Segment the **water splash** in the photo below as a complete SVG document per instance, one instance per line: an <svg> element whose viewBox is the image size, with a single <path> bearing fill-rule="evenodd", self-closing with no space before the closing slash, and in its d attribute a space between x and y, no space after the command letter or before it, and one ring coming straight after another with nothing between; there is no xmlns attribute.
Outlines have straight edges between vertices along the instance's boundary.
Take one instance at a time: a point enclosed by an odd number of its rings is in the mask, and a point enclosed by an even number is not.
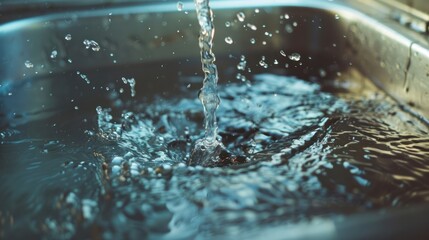
<svg viewBox="0 0 429 240"><path fill-rule="evenodd" d="M58 53L58 51L57 50L53 50L51 53L50 57L51 59L55 59L57 57Z"/></svg>
<svg viewBox="0 0 429 240"><path fill-rule="evenodd" d="M179 1L178 3L177 1L177 10L179 11L183 11L184 6L183 2Z"/></svg>
<svg viewBox="0 0 429 240"><path fill-rule="evenodd" d="M136 93L135 86L136 82L134 78L130 78L128 79L124 77L122 77L121 80L122 80L124 84L128 84L130 85L131 97L135 97Z"/></svg>
<svg viewBox="0 0 429 240"><path fill-rule="evenodd" d="M28 68L33 68L34 66L33 62L32 64L28 59L27 61L24 62L26 63L24 63L27 69Z"/></svg>
<svg viewBox="0 0 429 240"><path fill-rule="evenodd" d="M90 49L90 48L94 51L100 51L100 47L98 43L96 41L92 40L85 39L83 42L84 46L85 44L86 49Z"/></svg>
<svg viewBox="0 0 429 240"><path fill-rule="evenodd" d="M65 40L69 41L72 40L72 35L71 34L67 34L65 37Z"/></svg>
<svg viewBox="0 0 429 240"><path fill-rule="evenodd" d="M82 72L78 71L75 73L82 78L87 84L90 84L91 83L89 79L86 74L80 73Z"/></svg>
<svg viewBox="0 0 429 240"><path fill-rule="evenodd" d="M290 60L295 61L300 61L301 57L299 53L293 53L288 56Z"/></svg>
<svg viewBox="0 0 429 240"><path fill-rule="evenodd" d="M198 96L203 106L205 118L205 135L203 139L198 140L190 160L190 164L207 165L214 161L218 161L220 152L224 149L222 143L217 140L217 131L218 129L216 117L216 111L220 103L217 87L218 79L218 74L217 67L214 63L215 59L215 55L212 50L215 30L213 22L213 13L209 5L209 0L195 0L196 10L200 27L200 31L199 42L202 66L203 71L205 76L203 82L203 86L199 91Z"/></svg>

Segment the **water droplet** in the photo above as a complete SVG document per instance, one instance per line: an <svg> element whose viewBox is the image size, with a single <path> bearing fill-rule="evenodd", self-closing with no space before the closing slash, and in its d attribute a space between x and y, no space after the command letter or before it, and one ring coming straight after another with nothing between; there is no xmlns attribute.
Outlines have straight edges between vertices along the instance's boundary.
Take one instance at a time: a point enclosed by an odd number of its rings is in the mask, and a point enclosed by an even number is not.
<svg viewBox="0 0 429 240"><path fill-rule="evenodd" d="M121 80L122 80L124 84L129 84L131 89L131 96L134 97L136 93L135 88L135 86L136 82L134 78L126 79L128 78L122 77Z"/></svg>
<svg viewBox="0 0 429 240"><path fill-rule="evenodd" d="M97 106L96 109L96 111L98 115L102 114L103 110L102 112L102 107L101 106Z"/></svg>
<svg viewBox="0 0 429 240"><path fill-rule="evenodd" d="M72 38L71 34L67 34L65 37L65 40L69 41L73 39Z"/></svg>
<svg viewBox="0 0 429 240"><path fill-rule="evenodd" d="M227 44L232 44L233 43L233 39L231 37L227 37L226 36L225 41Z"/></svg>
<svg viewBox="0 0 429 240"><path fill-rule="evenodd" d="M285 14L284 17L286 19L290 19L290 16L287 14Z"/></svg>
<svg viewBox="0 0 429 240"><path fill-rule="evenodd" d="M244 71L246 67L247 62L245 57L243 54L240 59L240 61L237 66L237 69L241 71Z"/></svg>
<svg viewBox="0 0 429 240"><path fill-rule="evenodd" d="M71 59L66 60L70 63L74 62L71 60L73 59Z"/></svg>
<svg viewBox="0 0 429 240"><path fill-rule="evenodd" d="M245 19L245 14L243 12L239 12L238 14L237 12L237 19L241 22L243 22Z"/></svg>
<svg viewBox="0 0 429 240"><path fill-rule="evenodd" d="M255 44L256 42L257 41L253 38L251 38L250 41L251 44Z"/></svg>
<svg viewBox="0 0 429 240"><path fill-rule="evenodd" d="M228 20L226 23L225 21L225 26L228 27L232 26L231 25L231 24Z"/></svg>
<svg viewBox="0 0 429 240"><path fill-rule="evenodd" d="M134 78L130 78L132 79L128 79L128 82L131 88L131 96L134 97L135 97L136 93L135 89L135 85L136 83Z"/></svg>
<svg viewBox="0 0 429 240"><path fill-rule="evenodd" d="M337 14L335 14L335 18L336 20L340 19L340 16Z"/></svg>
<svg viewBox="0 0 429 240"><path fill-rule="evenodd" d="M286 52L285 54L284 50L280 50L280 54L285 57L287 57Z"/></svg>
<svg viewBox="0 0 429 240"><path fill-rule="evenodd" d="M52 58L50 59L53 59L57 57L58 52L55 50L54 49L51 53L50 57Z"/></svg>
<svg viewBox="0 0 429 240"><path fill-rule="evenodd" d="M288 33L292 33L293 31L293 26L289 24L286 24L285 27L285 31Z"/></svg>
<svg viewBox="0 0 429 240"><path fill-rule="evenodd" d="M74 109L77 110L80 108L77 106L75 106Z"/></svg>
<svg viewBox="0 0 429 240"><path fill-rule="evenodd" d="M177 9L178 11L182 11L184 7L184 4L180 1L178 2L177 3Z"/></svg>
<svg viewBox="0 0 429 240"><path fill-rule="evenodd" d="M259 61L259 65L263 67L264 68L268 68L268 65L265 61L265 56L262 56L261 60Z"/></svg>
<svg viewBox="0 0 429 240"><path fill-rule="evenodd" d="M290 60L295 61L299 61L301 58L300 54L296 53L293 53L288 56Z"/></svg>
<svg viewBox="0 0 429 240"><path fill-rule="evenodd" d="M247 26L248 27L252 30L255 31L257 30L257 27L255 25L251 24L248 23Z"/></svg>
<svg viewBox="0 0 429 240"><path fill-rule="evenodd" d="M32 68L35 66L28 60L26 61L25 62L25 66L28 68Z"/></svg>
<svg viewBox="0 0 429 240"><path fill-rule="evenodd" d="M80 76L87 84L90 84L90 81L86 75L81 73L78 71L75 73Z"/></svg>
<svg viewBox="0 0 429 240"><path fill-rule="evenodd" d="M293 25L295 27L299 26L298 25L298 23L297 22L293 22L292 26Z"/></svg>
<svg viewBox="0 0 429 240"><path fill-rule="evenodd" d="M323 78L324 76L325 78L327 74L325 70L324 69L320 69L319 71L319 75Z"/></svg>
<svg viewBox="0 0 429 240"><path fill-rule="evenodd" d="M236 78L236 79L241 81L244 82L247 80L245 76L243 74L239 73L237 73Z"/></svg>
<svg viewBox="0 0 429 240"><path fill-rule="evenodd" d="M86 49L92 48L91 49L94 51L98 51L100 50L100 46L99 45L96 41L92 40L85 39L83 42L84 46L85 44Z"/></svg>

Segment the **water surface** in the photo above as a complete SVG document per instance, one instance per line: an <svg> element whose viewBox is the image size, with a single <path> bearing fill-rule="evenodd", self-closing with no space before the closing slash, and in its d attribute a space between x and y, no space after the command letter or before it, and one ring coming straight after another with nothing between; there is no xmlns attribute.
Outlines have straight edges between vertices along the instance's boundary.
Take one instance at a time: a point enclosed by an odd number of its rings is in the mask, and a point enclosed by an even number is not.
<svg viewBox="0 0 429 240"><path fill-rule="evenodd" d="M147 93L134 99L109 94L109 101L100 103L98 108L78 104L79 110L64 108L53 112L51 116L4 127L1 132L0 191L1 233L6 239L29 238L64 239L80 238L103 239L148 239L231 238L247 231L262 231L271 227L311 222L315 219L330 219L383 209L387 210L427 202L429 198L429 142L427 127L406 112L353 69L321 79L305 80L277 73L274 69L248 75L248 83L233 79L221 85L219 92L223 101L218 111L219 134L228 153L221 162L211 167L187 166L195 141L204 137L201 131L203 116L200 103L194 94L200 85L200 78L185 73L175 79L180 86L173 91L152 91L149 84Z"/></svg>

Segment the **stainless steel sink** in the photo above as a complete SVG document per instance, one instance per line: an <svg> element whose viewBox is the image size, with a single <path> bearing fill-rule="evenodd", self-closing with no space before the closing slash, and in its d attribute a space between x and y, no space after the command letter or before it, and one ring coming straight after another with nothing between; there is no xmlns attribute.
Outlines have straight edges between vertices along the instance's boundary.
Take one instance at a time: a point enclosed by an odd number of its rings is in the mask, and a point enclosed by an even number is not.
<svg viewBox="0 0 429 240"><path fill-rule="evenodd" d="M280 50L299 52L306 56L313 56L312 60L301 66L296 66L296 71L335 64L342 68L354 66L392 96L418 115L425 118L429 117L429 108L425 102L427 95L429 72L428 60L429 56L427 36L415 32L392 20L389 16L391 9L374 1L347 1L346 2L308 1L277 1L262 3L254 1L222 1L213 3L214 7L220 9L216 11L216 23L217 27L215 51L222 61L229 55L237 55L251 52L255 54L278 55ZM185 4L186 9L182 12L178 12L174 4L162 3L94 10L83 10L50 14L17 20L2 24L0 31L1 64L0 73L3 94L7 94L7 87L33 79L48 78L54 74L75 71L101 71L106 68L134 65L171 59L190 59L195 60L198 55L196 37L198 33L196 29L192 3ZM244 11L248 16L252 16L252 23L260 26L256 32L238 23L231 27L225 27L225 22L234 21L237 11ZM27 111L19 108L13 95L2 102L3 111L18 113ZM288 21L277 18L287 12L299 26L289 33L285 30ZM85 39L98 41L102 49L98 52L88 51L82 43ZM58 103L50 97L46 103L39 102L35 105L26 102L23 107L37 112L42 104L46 106ZM233 45L226 44L224 40L229 35L234 41ZM258 42L265 41L266 45L250 43L252 37ZM49 58L54 49L59 55L54 59ZM35 66L29 69L24 65L27 60ZM67 33L73 37L71 41L64 40ZM256 7L261 9L260 15L253 12ZM273 35L269 37L264 35L265 32ZM42 101L37 91L38 100Z"/></svg>
<svg viewBox="0 0 429 240"><path fill-rule="evenodd" d="M109 82L120 80L121 76L135 77L138 96L158 91L175 91L169 79L185 72L189 74L199 74L198 28L192 2L184 2L185 9L178 11L174 2L134 4L130 6L113 6L91 9L81 8L68 11L61 9L54 13L44 12L31 17L19 18L8 12L9 20L0 24L0 128L19 125L34 119L42 119L57 113L57 109L70 109L78 103L84 108L93 109L102 102L110 104L104 93ZM233 0L229 1L213 1L216 28L215 51L220 70L235 66L240 55L247 55L249 64L256 72L264 70L258 64L262 55L271 59L282 58L280 51L300 53L303 57L300 62L290 61L285 73L309 78L320 74L320 68L332 75L340 74L350 68L356 69L395 99L408 111L425 123L429 123L429 106L426 102L429 95L429 37L423 33L416 32L391 18L391 7L377 1L360 0L356 1L288 0L280 1L252 1ZM322 220L303 225L269 229L282 239L288 231L296 239L387 239L407 237L416 239L429 236L427 218L429 206L426 204L383 212L373 212L355 215L341 220ZM100 50L85 47L84 40L93 40L99 44ZM233 74L221 70L221 81L227 82ZM262 239L264 232L249 232L249 238ZM247 18L244 23L237 21L237 12L243 12ZM87 75L92 85L88 87L81 74ZM233 44L225 43L226 36L233 40ZM258 29L252 31L252 24ZM72 39L66 40L68 34Z"/></svg>

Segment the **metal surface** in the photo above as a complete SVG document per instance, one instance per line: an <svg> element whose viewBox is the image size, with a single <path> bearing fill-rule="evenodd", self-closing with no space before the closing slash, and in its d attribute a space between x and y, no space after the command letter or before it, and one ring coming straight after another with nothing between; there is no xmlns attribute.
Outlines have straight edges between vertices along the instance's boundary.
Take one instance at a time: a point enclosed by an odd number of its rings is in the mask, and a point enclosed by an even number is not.
<svg viewBox="0 0 429 240"><path fill-rule="evenodd" d="M76 84L62 80L62 76L91 72L101 72L111 68L144 69L149 76L154 76L155 85L157 73L145 65L175 60L194 63L195 71L199 70L197 40L198 31L192 3L185 1L185 9L179 13L175 3L150 4L128 7L115 7L99 10L82 10L11 21L0 25L0 117L6 119L2 124L9 124L12 118L51 109L70 101L71 90ZM425 122L429 117L429 105L425 103L429 95L429 47L428 38L392 20L390 6L372 1L345 1L340 3L316 0L254 1L237 1L214 2L217 28L215 46L218 62L229 63L228 57L246 54L281 57L280 50L287 52L298 52L303 56L312 57L303 64L294 67L295 72L321 68L341 70L351 66L356 68ZM362 239L381 238L380 231L390 231L390 236L419 236L428 232L424 227L428 206L422 206L418 211L403 209L398 212L384 213L373 213L328 224L334 227L328 232L317 232L309 236L297 236L297 238L342 239L349 238L353 231ZM225 22L234 22L238 11L244 12L259 29L254 31L236 21L234 26L225 28ZM279 16L289 15L299 25L291 32L285 31L285 23L280 23ZM86 49L82 42L86 39L98 41L101 51ZM54 89L61 92L54 95L42 95L40 85L47 91ZM231 46L223 40L228 36L235 41ZM398 221L403 217L407 224L397 228ZM52 50L59 52L55 59L50 57ZM24 64L28 59L35 67L29 68ZM386 220L393 218L397 222L385 225ZM66 34L71 34L72 40L65 40ZM258 44L249 42L253 37ZM82 99L89 103L94 99ZM255 15L255 8L261 11ZM354 228L367 230L361 231Z"/></svg>
<svg viewBox="0 0 429 240"><path fill-rule="evenodd" d="M361 10L362 14L366 14L358 21L351 21L351 30L349 38L349 47L353 50L351 54L352 62L381 88L384 90L410 111L421 117L426 123L429 116L429 107L424 99L428 97L429 81L428 69L427 64L429 60L427 53L426 53L429 48L429 38L424 34L419 33L396 21L392 20L391 15L391 8L377 2L367 1L362 0L357 8ZM418 60L415 56L419 56ZM414 67L417 63L418 67Z"/></svg>
<svg viewBox="0 0 429 240"><path fill-rule="evenodd" d="M364 0L335 3L331 2L312 0L300 1L292 0L260 3L260 1L224 1L214 2L215 8L223 9L216 11L217 35L216 50L218 55L268 52L276 55L280 50L302 52L308 55L331 57L331 62L324 64L319 62L314 65L328 65L334 62L345 65L357 66L360 70L400 102L413 107L412 111L425 118L429 118L429 106L424 101L429 84L428 70L424 63L428 61L426 51L429 47L428 37L415 32L392 20L390 7L377 2ZM192 3L186 3L184 11L178 12L175 2L96 10L84 10L53 14L13 21L0 25L0 78L3 85L10 85L25 79L48 76L53 73L101 68L174 59L193 58L197 57L196 40L197 33ZM260 28L255 32L237 25L230 28L223 27L226 21L233 21L239 5L246 14L253 14L253 8L258 7L268 10L252 17L255 24L264 22L266 26L264 30ZM300 27L296 28L292 34L287 33L279 22L278 16L287 12L300 17L296 19ZM84 39L96 40L101 46L101 52L87 51L82 44ZM266 45L249 43L251 38L262 41L264 31L274 33L272 37L266 39ZM233 38L235 43L232 47L222 40L227 36ZM28 69L23 63L28 60L34 63L34 68ZM50 59L51 50L58 50L58 58ZM64 41L65 34L73 35L73 41ZM112 62L111 52L114 52L116 63ZM420 55L413 62L415 55ZM279 33L274 32L282 27ZM339 19L335 19L335 13Z"/></svg>
<svg viewBox="0 0 429 240"><path fill-rule="evenodd" d="M400 3L406 6L411 9L413 9L429 14L429 5L427 1L428 0L390 0L390 2L395 2ZM384 1L386 0L381 0Z"/></svg>
<svg viewBox="0 0 429 240"><path fill-rule="evenodd" d="M397 21L415 31L425 34L429 34L429 9L424 7L421 4L414 7L414 3L409 3L401 1L383 0L377 0L389 7L391 12L390 14L391 18Z"/></svg>

